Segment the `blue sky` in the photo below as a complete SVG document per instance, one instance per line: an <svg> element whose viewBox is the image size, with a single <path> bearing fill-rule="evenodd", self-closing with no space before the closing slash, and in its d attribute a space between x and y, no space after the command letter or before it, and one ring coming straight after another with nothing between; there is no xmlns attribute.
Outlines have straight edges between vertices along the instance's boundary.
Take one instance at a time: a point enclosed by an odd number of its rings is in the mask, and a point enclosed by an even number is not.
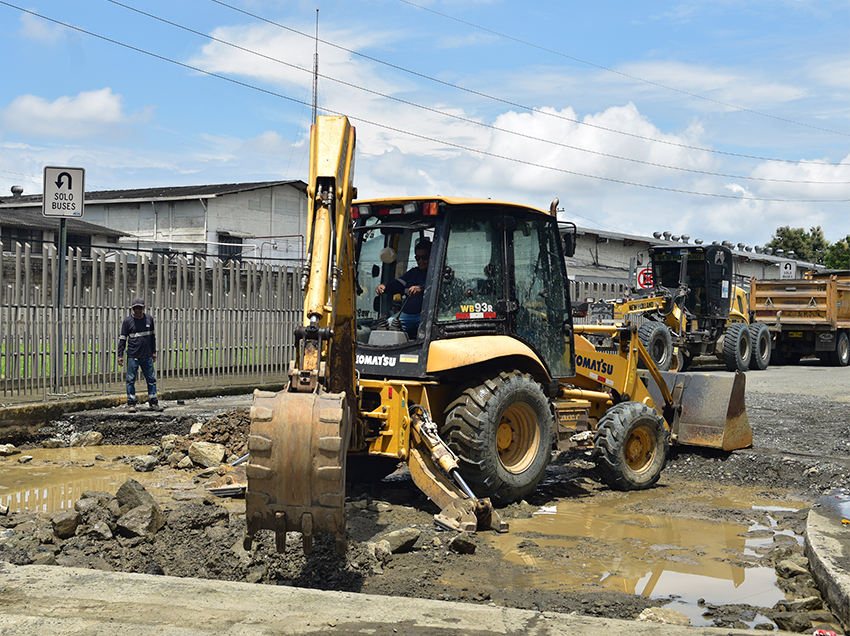
<svg viewBox="0 0 850 636"><path fill-rule="evenodd" d="M503 199L545 208L558 196L566 218L586 227L647 234L665 230L698 238L763 245L779 226L822 227L829 242L850 234L850 4L845 0L766 0L580 3L559 1L449 0L276 1L272 0L122 0L130 9L108 0L0 0L0 54L7 64L0 99L0 194L19 184L29 193L41 192L43 165L84 166L88 190L306 178L317 8L319 20L319 109L350 116L359 136L355 180L361 197L438 194ZM77 27L89 34L40 18L22 9Z"/></svg>

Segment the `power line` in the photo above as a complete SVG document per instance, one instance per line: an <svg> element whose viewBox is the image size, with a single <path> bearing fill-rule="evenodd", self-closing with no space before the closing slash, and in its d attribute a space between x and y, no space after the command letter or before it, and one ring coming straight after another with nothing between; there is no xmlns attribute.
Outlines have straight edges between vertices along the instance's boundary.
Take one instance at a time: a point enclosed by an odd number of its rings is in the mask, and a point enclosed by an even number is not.
<svg viewBox="0 0 850 636"><path fill-rule="evenodd" d="M318 40L324 44L362 58L447 87L520 109L607 132L667 145L704 152L739 158L787 163L797 163L793 160L749 155L685 144L662 139L644 136L599 125L547 111L494 96L430 76L359 52L325 40ZM226 3L221 0L210 0L210 1L245 15L291 32L306 38L313 39L311 35ZM842 162L825 162L813 160L809 164L839 166Z"/></svg>
<svg viewBox="0 0 850 636"><path fill-rule="evenodd" d="M465 151L551 171L620 184L662 191L699 196L747 201L810 203L829 203L850 202L850 199L788 199L740 196L692 191L632 182L596 175L592 175L518 159L478 149L468 147L455 143L400 129L362 118L348 115L351 119L383 129ZM40 14L1 0L0 4L5 5L34 16L102 40L188 69L266 94L299 104L306 104L302 101L267 89L259 87L145 50ZM323 112L335 115L347 115L341 112L323 108Z"/></svg>
<svg viewBox="0 0 850 636"><path fill-rule="evenodd" d="M844 136L850 136L847 132L837 131L790 119L725 102L649 80L591 62L520 39L455 17L415 3L408 0L398 0L401 2L416 8L500 37L549 53L634 80L702 100L737 110L821 131Z"/></svg>
<svg viewBox="0 0 850 636"><path fill-rule="evenodd" d="M477 126L535 141L590 154L666 169L726 178L757 181L795 184L846 185L849 181L814 181L787 179L777 179L728 174L675 166L646 161L579 147L549 139L532 136L521 132L503 128L405 100L346 81L319 73L315 64L312 70L262 53L202 32L125 4L116 0L107 0L108 2L174 27L213 41L285 66L313 75L314 83L313 110L316 110L315 95L315 79L318 77L389 100Z"/></svg>
<svg viewBox="0 0 850 636"><path fill-rule="evenodd" d="M325 79L390 100L474 125L535 141L600 156L661 168L718 177L758 181L797 184L829 184L844 185L850 182L844 181L815 181L784 179L776 179L728 174L668 165L626 157L579 147L502 128L419 104L392 96L326 75L305 68L259 52L201 32L152 14L143 11L114 0L106 0L111 3L213 41L304 72L310 72Z"/></svg>

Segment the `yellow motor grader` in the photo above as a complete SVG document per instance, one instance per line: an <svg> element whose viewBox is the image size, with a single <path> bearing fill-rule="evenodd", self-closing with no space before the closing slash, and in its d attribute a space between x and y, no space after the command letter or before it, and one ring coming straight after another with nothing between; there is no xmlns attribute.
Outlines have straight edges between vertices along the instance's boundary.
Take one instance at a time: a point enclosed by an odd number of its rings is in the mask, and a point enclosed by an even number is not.
<svg viewBox="0 0 850 636"><path fill-rule="evenodd" d="M542 478L553 449L593 443L593 456L603 479L616 489L644 489L658 481L670 442L732 449L750 445L752 436L743 406L744 377L662 373L655 367L632 327L573 326L564 256L573 253L575 225L557 222L557 199L547 211L510 203L439 196L354 201L353 172L355 133L345 117L319 117L312 130L303 323L296 330L298 354L291 364L289 385L278 393L255 391L248 446L245 549L260 529L274 530L278 551L284 551L287 531L300 531L305 552L311 552L315 533L332 534L341 552L347 548L344 504L346 480L381 479L405 462L415 483L440 509L435 522L455 530L508 530L495 508L527 496ZM616 353L597 352L585 335L607 331L621 343ZM426 282L416 290L403 282L424 274ZM637 358L644 358L649 371L637 373ZM417 312L407 311L418 292Z"/></svg>

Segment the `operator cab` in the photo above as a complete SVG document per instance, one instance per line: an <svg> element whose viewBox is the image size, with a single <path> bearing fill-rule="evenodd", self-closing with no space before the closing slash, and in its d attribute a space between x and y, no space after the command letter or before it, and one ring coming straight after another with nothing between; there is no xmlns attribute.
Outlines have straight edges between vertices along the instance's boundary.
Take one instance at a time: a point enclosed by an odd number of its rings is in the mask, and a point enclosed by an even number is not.
<svg viewBox="0 0 850 636"><path fill-rule="evenodd" d="M563 247L556 218L539 210L513 204L459 198L374 200L353 203L356 262L357 370L365 377L425 377L430 343L437 340L479 336L509 336L525 342L547 366L550 377L571 377L574 373L574 358L570 343L572 325ZM391 284L416 270L416 246L425 242L431 245L418 328L405 330L398 317L413 300L400 293L377 293L380 286L400 292L400 286Z"/></svg>
<svg viewBox="0 0 850 636"><path fill-rule="evenodd" d="M733 273L733 260L731 251L727 247L720 245L686 247L658 246L650 248L649 253L652 260L653 276L656 285L669 289L676 289L682 281L690 289L685 301L685 309L698 319L719 320L725 321L729 318ZM680 281L682 260L686 257L687 262L684 280Z"/></svg>

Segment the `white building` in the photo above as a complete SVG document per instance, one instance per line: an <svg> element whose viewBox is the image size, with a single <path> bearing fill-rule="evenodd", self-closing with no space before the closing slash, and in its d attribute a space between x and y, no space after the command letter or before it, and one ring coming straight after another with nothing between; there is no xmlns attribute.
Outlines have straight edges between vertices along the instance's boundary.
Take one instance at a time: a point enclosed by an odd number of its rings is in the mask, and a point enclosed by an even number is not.
<svg viewBox="0 0 850 636"><path fill-rule="evenodd" d="M85 192L84 224L109 228L108 236L97 236L91 240L91 247L134 249L164 253L188 253L198 256L300 263L304 257L303 237L306 232L306 184L301 181L274 181L270 182L167 187ZM37 218L42 225L42 195L18 196L0 198L0 222L11 237L13 226L29 227ZM69 235L75 219L69 219ZM121 234L116 245L115 233Z"/></svg>

